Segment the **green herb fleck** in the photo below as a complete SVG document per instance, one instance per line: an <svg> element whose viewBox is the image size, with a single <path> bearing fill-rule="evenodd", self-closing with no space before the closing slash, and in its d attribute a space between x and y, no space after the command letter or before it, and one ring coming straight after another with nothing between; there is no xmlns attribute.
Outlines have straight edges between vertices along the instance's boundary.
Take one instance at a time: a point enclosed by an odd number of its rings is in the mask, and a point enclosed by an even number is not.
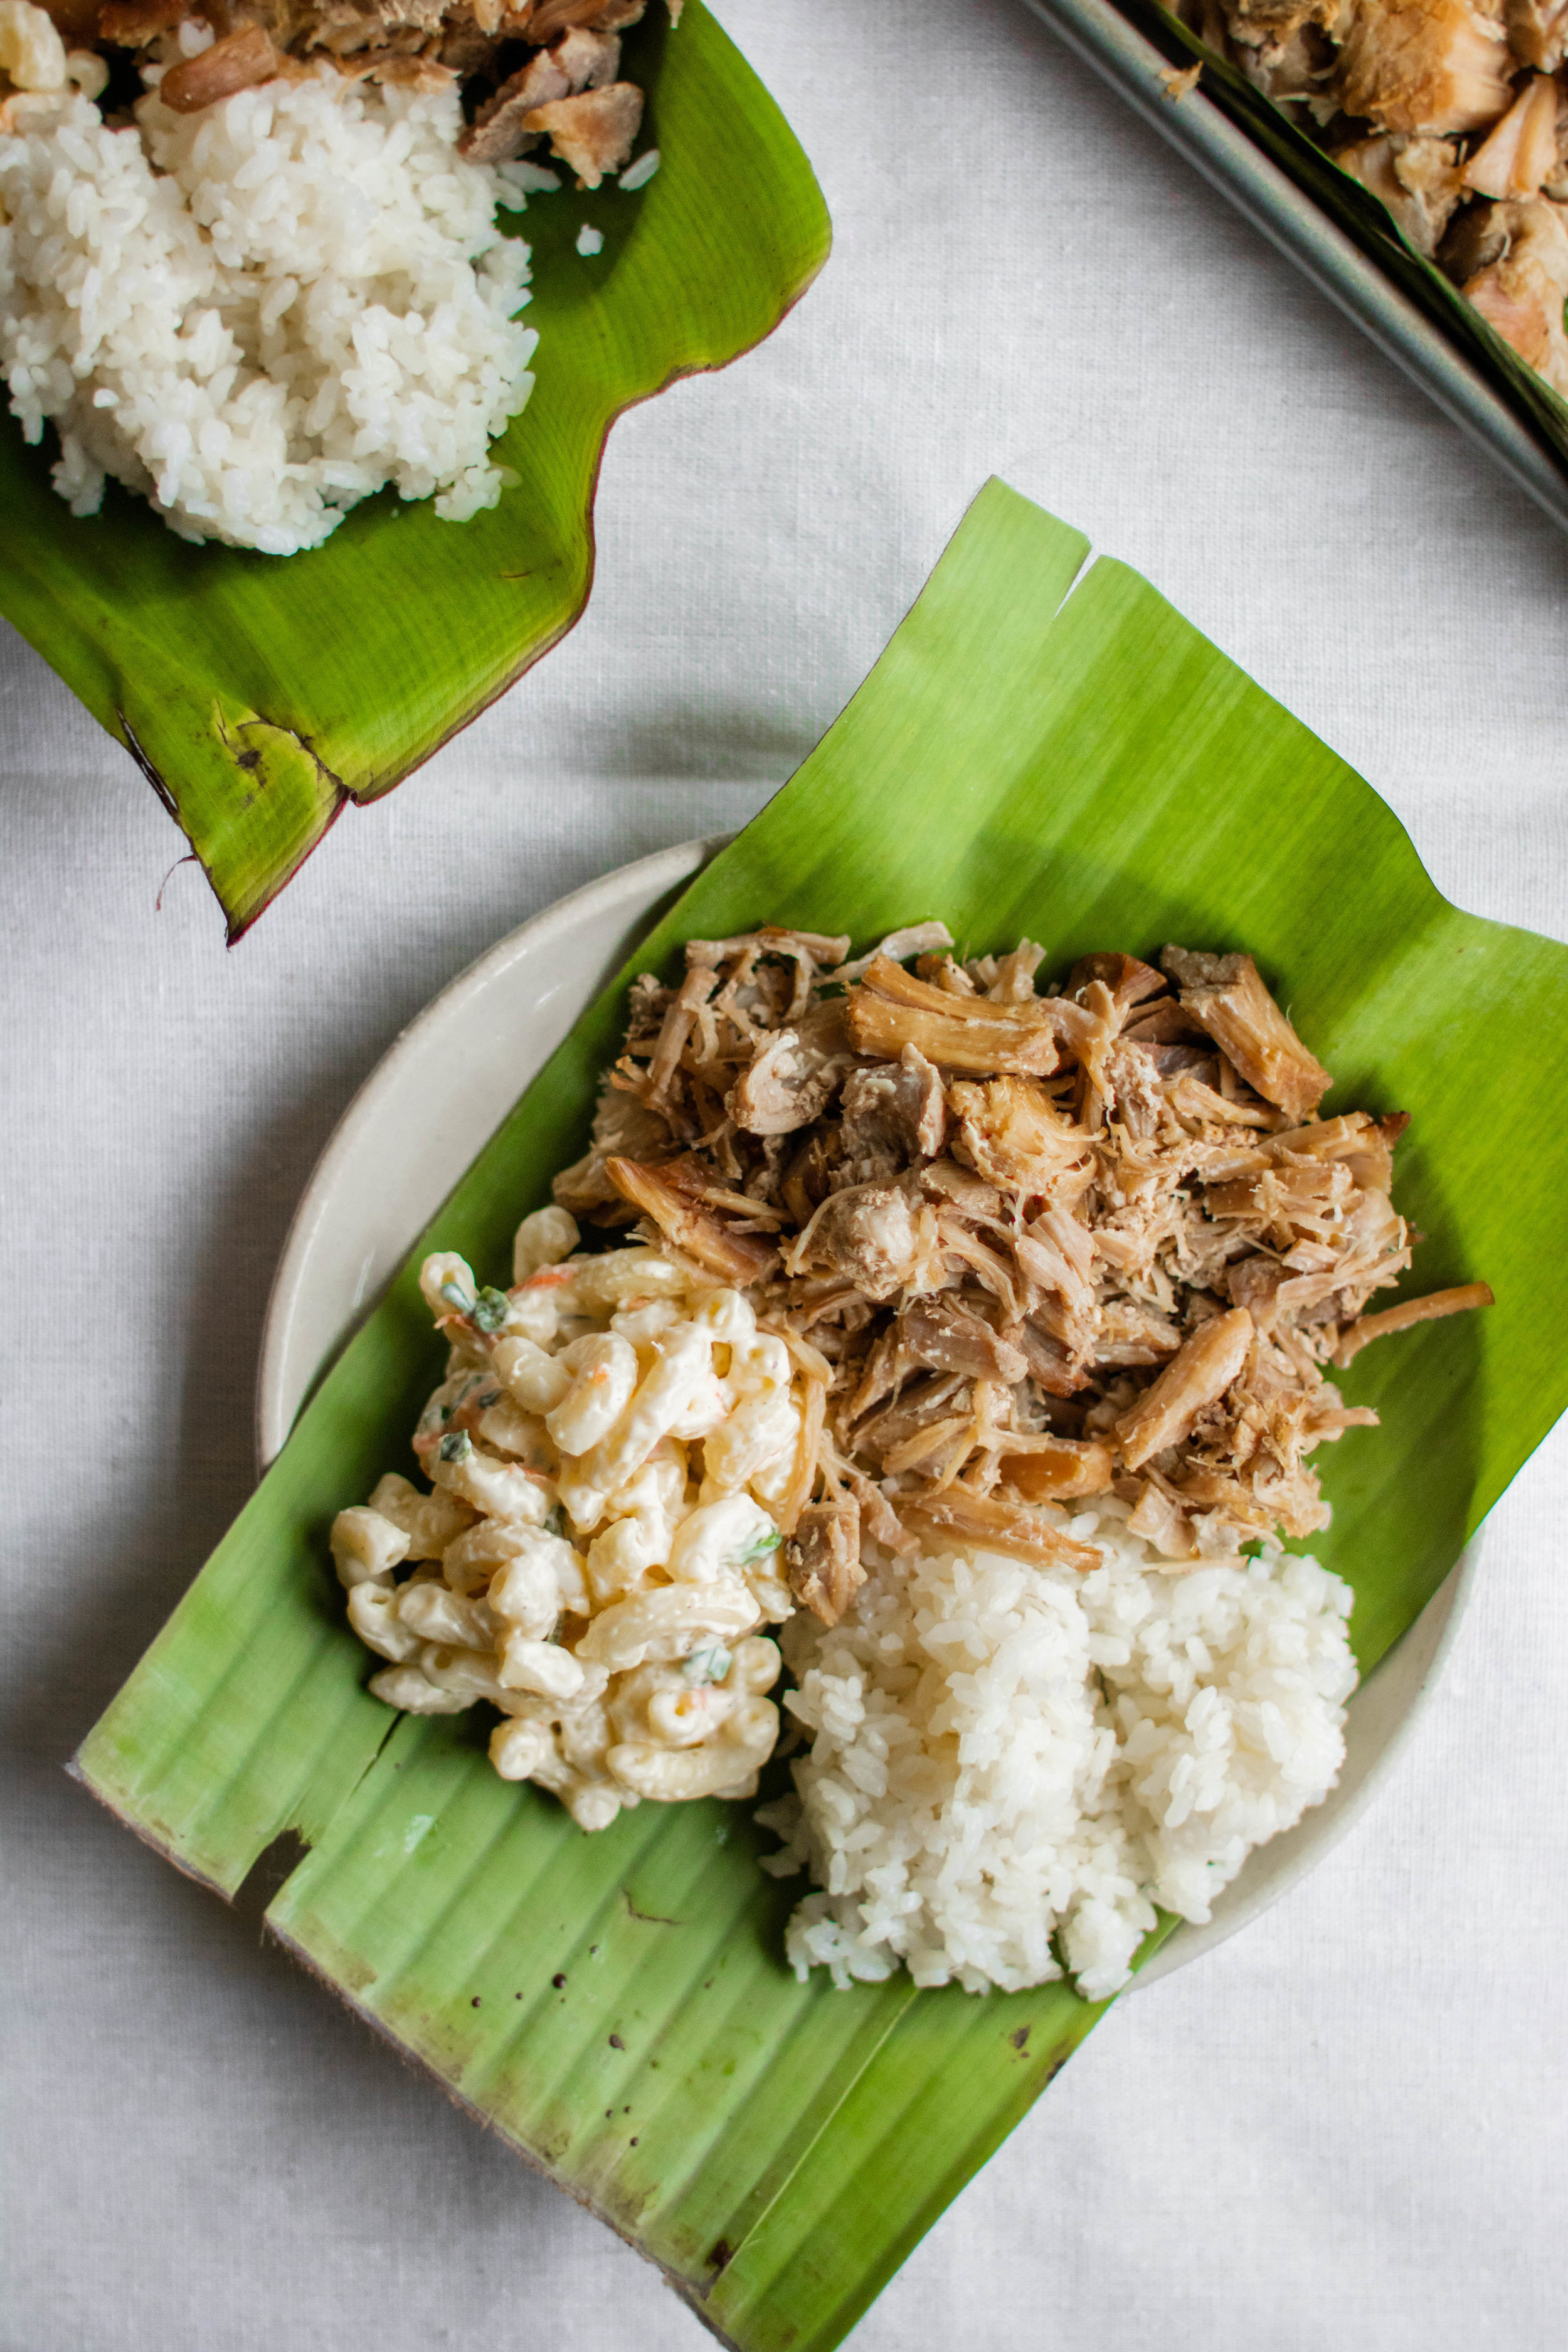
<svg viewBox="0 0 1568 2352"><path fill-rule="evenodd" d="M782 1541L781 1532L775 1528L754 1538L752 1542L736 1555L736 1564L742 1567L756 1563L778 1549Z"/></svg>
<svg viewBox="0 0 1568 2352"><path fill-rule="evenodd" d="M680 1670L682 1680L692 1685L721 1682L728 1673L732 1663L731 1652L721 1644L713 1644L690 1654L682 1664Z"/></svg>
<svg viewBox="0 0 1568 2352"><path fill-rule="evenodd" d="M510 1298L504 1291L492 1287L481 1288L468 1311L470 1319L479 1330L491 1337L503 1328L510 1310Z"/></svg>
<svg viewBox="0 0 1568 2352"><path fill-rule="evenodd" d="M471 1440L467 1432L450 1432L441 1439L438 1449L439 1459L448 1463L467 1460L473 1452Z"/></svg>

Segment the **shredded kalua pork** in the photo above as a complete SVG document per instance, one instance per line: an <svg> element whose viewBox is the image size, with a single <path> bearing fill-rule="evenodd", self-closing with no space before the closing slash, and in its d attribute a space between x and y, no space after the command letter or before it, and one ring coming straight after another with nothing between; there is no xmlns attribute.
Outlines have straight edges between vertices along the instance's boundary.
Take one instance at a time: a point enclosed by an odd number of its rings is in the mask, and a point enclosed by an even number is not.
<svg viewBox="0 0 1568 2352"><path fill-rule="evenodd" d="M311 74L326 64L350 80L367 79L431 90L460 83L469 118L458 152L478 163L509 162L545 147L574 173L579 187L593 188L629 163L643 115L643 91L621 75L621 34L643 17L648 0L47 0L47 14L72 57L83 59L74 78L95 95L106 86L106 64L98 64L90 86L84 76L94 58L167 66L158 94L175 112L193 113L254 86ZM9 129L8 95L40 87L8 52L0 55L0 129ZM183 25L210 27L210 44L192 54L179 32ZM665 0L674 20L682 0Z"/></svg>
<svg viewBox="0 0 1568 2352"><path fill-rule="evenodd" d="M637 983L628 1036L596 1118L593 1150L555 1182L556 1200L581 1220L624 1225L749 1297L763 1327L784 1335L816 1389L816 1460L785 1543L786 1568L797 1598L831 1623L856 1589L862 1536L897 1550L942 1534L1039 1561L1074 1557L1051 1505L1110 1490L1133 1507L1131 1528L1175 1561L1229 1553L1255 1538L1308 1537L1329 1520L1310 1456L1377 1414L1345 1403L1331 1375L1384 1329L1490 1301L1479 1284L1369 1316L1367 1304L1410 1265L1412 1237L1389 1196L1403 1115L1318 1114L1331 1080L1281 1012L1249 956L1166 948L1156 965L1114 951L1084 958L1058 991L1038 990L1039 947L956 961L945 929L931 923L849 962L849 940L778 928L688 946L681 984Z"/></svg>
<svg viewBox="0 0 1568 2352"><path fill-rule="evenodd" d="M1408 243L1441 266L1499 333L1559 392L1568 395L1568 340L1563 331L1563 302L1568 290L1568 5L1560 0L1181 0L1175 12L1383 202Z"/></svg>

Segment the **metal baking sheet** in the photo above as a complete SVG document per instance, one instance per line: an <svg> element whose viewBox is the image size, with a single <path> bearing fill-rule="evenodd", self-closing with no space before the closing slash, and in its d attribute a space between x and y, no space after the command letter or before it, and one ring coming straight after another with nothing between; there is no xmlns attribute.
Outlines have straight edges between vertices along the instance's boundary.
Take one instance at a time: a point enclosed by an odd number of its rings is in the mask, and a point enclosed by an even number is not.
<svg viewBox="0 0 1568 2352"><path fill-rule="evenodd" d="M1356 245L1200 89L1173 102L1161 78L1169 62L1108 0L1026 0L1026 4L1078 56L1095 69L1330 299L1556 522L1568 530L1568 478L1483 377Z"/></svg>

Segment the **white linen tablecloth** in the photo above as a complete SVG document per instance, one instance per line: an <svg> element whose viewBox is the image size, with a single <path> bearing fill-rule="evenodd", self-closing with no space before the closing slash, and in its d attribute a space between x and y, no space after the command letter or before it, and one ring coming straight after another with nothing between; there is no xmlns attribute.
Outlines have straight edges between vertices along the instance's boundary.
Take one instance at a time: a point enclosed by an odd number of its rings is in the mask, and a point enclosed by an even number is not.
<svg viewBox="0 0 1568 2352"><path fill-rule="evenodd" d="M234 954L201 880L142 777L19 639L0 643L0 787L5 898L4 1745L7 1776L4 2352L422 2352L433 2346L696 2352L700 2326L624 2247L452 2109L259 1936L256 1902L232 1916L102 1815L60 1769L250 1488L253 1369L269 1277L295 1198L349 1094L427 996L526 914L632 856L743 820L787 774L861 678L984 477L996 470L1134 564L1389 797L1441 887L1473 911L1568 936L1568 542L1014 1L718 0L813 155L837 225L828 272L770 343L721 376L683 383L616 428L601 481L599 584L581 627L498 707L379 808L350 814ZM1561 1962L1568 1874L1568 1444L1556 1437L1497 1509L1480 1587L1427 1723L1370 1815L1306 1885L1220 1953L1121 2004L862 2323L856 2352L1071 2345L1076 2352L1436 2352L1547 2346L1563 2327L1565 2040ZM1521 1103L1521 1148L1562 1149L1562 1105Z"/></svg>

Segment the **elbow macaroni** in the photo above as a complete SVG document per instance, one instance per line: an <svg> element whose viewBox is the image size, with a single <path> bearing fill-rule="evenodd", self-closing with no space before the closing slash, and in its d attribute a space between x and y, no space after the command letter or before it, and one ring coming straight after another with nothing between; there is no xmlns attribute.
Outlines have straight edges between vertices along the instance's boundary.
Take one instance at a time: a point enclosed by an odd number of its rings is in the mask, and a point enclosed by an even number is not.
<svg viewBox="0 0 1568 2352"><path fill-rule="evenodd" d="M451 1349L446 1375L421 1414L413 1448L433 1493L391 1473L333 1523L331 1549L354 1633L386 1663L369 1685L387 1705L415 1714L456 1713L482 1699L501 1711L489 1753L502 1779L533 1780L557 1795L584 1830L598 1829L637 1802L749 1796L778 1736L778 1708L764 1696L780 1672L778 1648L759 1629L789 1616L795 1602L780 1572L777 1508L788 1486L804 1425L789 1353L741 1297L649 1247L580 1256L574 1219L552 1207L524 1220L515 1240L511 1289L483 1290L461 1256L437 1253L421 1268L421 1290Z"/></svg>

